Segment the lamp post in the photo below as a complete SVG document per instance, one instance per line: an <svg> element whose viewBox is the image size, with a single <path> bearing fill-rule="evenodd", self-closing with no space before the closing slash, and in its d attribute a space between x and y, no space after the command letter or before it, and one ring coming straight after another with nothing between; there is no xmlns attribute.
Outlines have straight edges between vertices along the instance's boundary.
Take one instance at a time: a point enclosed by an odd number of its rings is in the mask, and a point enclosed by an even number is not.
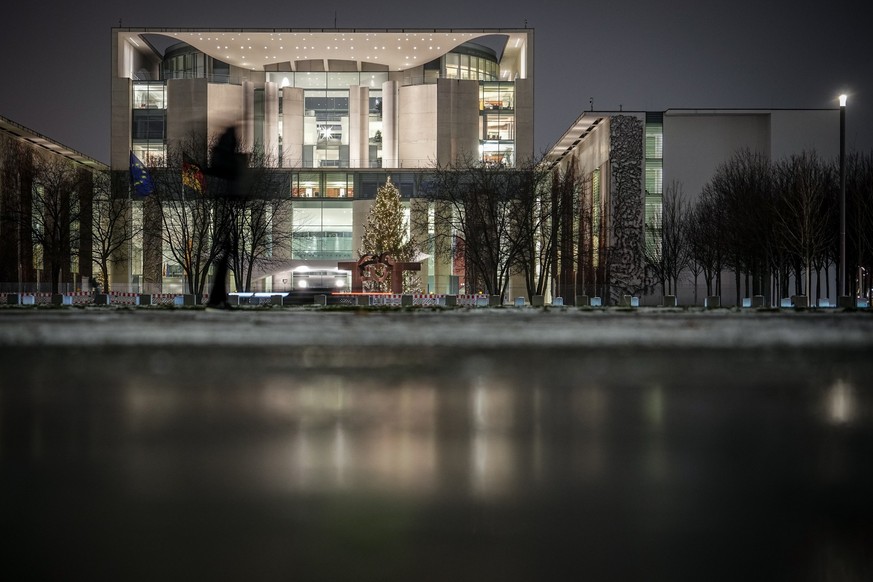
<svg viewBox="0 0 873 582"><path fill-rule="evenodd" d="M843 94L839 96L840 112L840 157L839 161L840 183L840 263L838 273L840 280L838 285L840 297L846 296L846 212L846 180L845 157L845 119L847 99L847 95Z"/></svg>

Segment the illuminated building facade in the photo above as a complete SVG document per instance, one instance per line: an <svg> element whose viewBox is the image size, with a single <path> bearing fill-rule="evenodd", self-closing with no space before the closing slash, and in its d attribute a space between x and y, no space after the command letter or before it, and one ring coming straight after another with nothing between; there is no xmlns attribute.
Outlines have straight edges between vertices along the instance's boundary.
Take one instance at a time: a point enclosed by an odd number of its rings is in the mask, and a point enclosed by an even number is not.
<svg viewBox="0 0 873 582"><path fill-rule="evenodd" d="M434 166L469 160L510 167L533 158L533 29L324 30L262 29L154 29L114 28L112 34L111 166L119 196L124 194L130 151L151 167L161 167L171 148L197 135L206 143L232 124L237 125L243 147L263 153L275 171L285 174L286 195L292 199L294 238L289 249L275 249L275 257L287 259L289 268L302 264L334 267L337 261L355 260L366 217L377 188L390 176L406 201L416 198L421 175ZM138 248L135 242L128 259L119 261L113 277L137 290L158 289L174 282L165 279L173 265L150 266ZM453 266L431 260L424 268L423 279L429 291L447 292ZM150 272L162 272L161 281L146 275Z"/></svg>

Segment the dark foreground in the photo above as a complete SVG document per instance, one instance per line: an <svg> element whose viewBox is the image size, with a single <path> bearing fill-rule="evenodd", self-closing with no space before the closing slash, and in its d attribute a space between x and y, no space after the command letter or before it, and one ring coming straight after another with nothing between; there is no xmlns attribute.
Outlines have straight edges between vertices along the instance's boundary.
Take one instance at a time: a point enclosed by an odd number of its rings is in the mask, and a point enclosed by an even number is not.
<svg viewBox="0 0 873 582"><path fill-rule="evenodd" d="M215 346L206 341L190 347L152 345L5 347L0 358L0 506L5 537L2 566L4 579L162 580L873 580L873 365L867 349L774 348L761 350L575 348L408 346L354 348L352 343L307 348L277 345Z"/></svg>

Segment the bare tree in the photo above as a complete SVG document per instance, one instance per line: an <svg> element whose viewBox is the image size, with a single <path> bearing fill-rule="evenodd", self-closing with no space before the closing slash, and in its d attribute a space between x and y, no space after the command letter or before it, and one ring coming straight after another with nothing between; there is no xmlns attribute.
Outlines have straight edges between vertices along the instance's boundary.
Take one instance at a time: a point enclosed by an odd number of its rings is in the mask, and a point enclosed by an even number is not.
<svg viewBox="0 0 873 582"><path fill-rule="evenodd" d="M707 295L720 294L721 281L720 276L724 262L723 255L724 221L722 217L722 211L715 196L709 188L705 187L692 211L687 232L692 261L697 265L691 269L701 272L704 278Z"/></svg>
<svg viewBox="0 0 873 582"><path fill-rule="evenodd" d="M433 204L435 224L447 225L451 228L434 228L432 243L436 253L444 256L450 254L463 261L466 267L466 282L468 287L480 287L492 295L503 296L508 285L511 269L517 265L532 242L529 236L533 229L522 221L530 219L538 200L538 174L534 167L526 168L489 167L476 160L466 160L434 169L424 193L427 200ZM462 250L464 255L456 256Z"/></svg>
<svg viewBox="0 0 873 582"><path fill-rule="evenodd" d="M207 283L210 266L220 252L217 233L223 233L229 226L230 215L226 213L216 213L217 204L216 197L210 195L211 179L195 187L184 178L183 168L186 164L186 157L195 159L196 152L205 151L194 144L183 143L168 151L166 167L151 169L155 190L148 200L160 214L163 252L179 264L186 279L188 292L192 294L202 294Z"/></svg>
<svg viewBox="0 0 873 582"><path fill-rule="evenodd" d="M772 230L763 219L771 202L771 168L767 156L748 150L741 150L725 163L719 166L705 189L711 199L711 203L718 212L715 216L719 221L721 247L724 251L724 265L733 268L737 305L741 300L742 276L746 274L746 288L750 289L749 274L762 270L767 263L764 252L767 247L766 238Z"/></svg>
<svg viewBox="0 0 873 582"><path fill-rule="evenodd" d="M93 249L93 261L99 271L98 279L102 284L104 292L110 292L109 267L114 257L127 254L122 252L142 231L142 223L134 221L127 200L113 200L109 174L103 173L94 175L94 194L91 204L92 215L91 230Z"/></svg>
<svg viewBox="0 0 873 582"><path fill-rule="evenodd" d="M288 186L283 173L276 171L271 159L258 150L248 157L248 168L241 186L243 190L239 199L223 199L219 201L224 218L221 227L226 229L230 239L229 267L240 290L251 291L253 272L269 265L274 258L274 249L289 245L293 232L291 226L291 201L288 195Z"/></svg>
<svg viewBox="0 0 873 582"><path fill-rule="evenodd" d="M646 264L660 284L663 295L676 294L680 277L691 261L691 254L687 233L690 210L690 206L684 195L681 184L673 181L663 192L661 212L646 226L647 243L645 252Z"/></svg>
<svg viewBox="0 0 873 582"><path fill-rule="evenodd" d="M857 269L856 273L849 273L850 289L860 296L867 296L870 300L871 277L873 277L873 151L865 154L857 153L848 156L846 161L847 231L847 266L852 265L853 270ZM837 249L833 256L837 256Z"/></svg>
<svg viewBox="0 0 873 582"><path fill-rule="evenodd" d="M819 265L826 264L828 251L833 245L834 236L829 219L833 187L835 183L832 168L825 164L813 153L804 152L777 163L775 167L775 186L778 196L775 215L778 231L785 250L801 267L805 284L803 290L808 296L812 296L812 271Z"/></svg>
<svg viewBox="0 0 873 582"><path fill-rule="evenodd" d="M55 157L36 156L34 160L34 187L32 193L32 209L29 223L33 244L41 255L44 267L51 279L51 291L58 294L62 277L70 272L71 261L78 253L80 206L77 194L84 176L69 161ZM20 215L22 223L27 220L27 213L23 211Z"/></svg>

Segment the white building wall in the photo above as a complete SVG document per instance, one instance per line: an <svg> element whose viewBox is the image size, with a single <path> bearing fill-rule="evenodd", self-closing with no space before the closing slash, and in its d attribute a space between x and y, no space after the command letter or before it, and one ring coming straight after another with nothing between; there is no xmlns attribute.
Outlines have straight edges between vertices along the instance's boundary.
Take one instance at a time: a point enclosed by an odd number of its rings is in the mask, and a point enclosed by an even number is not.
<svg viewBox="0 0 873 582"><path fill-rule="evenodd" d="M426 167L431 165L437 160L437 85L417 85L401 87L399 92L398 131L398 166L407 168Z"/></svg>
<svg viewBox="0 0 873 582"><path fill-rule="evenodd" d="M220 84L208 84L208 110L207 133L208 138L218 138L228 127L239 123L243 104L243 87L238 85Z"/></svg>
<svg viewBox="0 0 873 582"><path fill-rule="evenodd" d="M369 88L365 86L350 86L349 91L349 132L348 130L350 167L355 168L364 168L369 166Z"/></svg>
<svg viewBox="0 0 873 582"><path fill-rule="evenodd" d="M468 159L480 159L479 146L479 82L467 80L439 79L437 86L437 162L442 165Z"/></svg>
<svg viewBox="0 0 873 582"><path fill-rule="evenodd" d="M303 156L304 120L304 90L300 88L283 87L282 91L283 109L282 117L283 129L282 139L283 147L283 167L290 168L298 168L302 166Z"/></svg>
<svg viewBox="0 0 873 582"><path fill-rule="evenodd" d="M264 85L264 151L267 156L268 163L274 166L278 166L278 132L279 116L278 87L276 83L267 81Z"/></svg>
<svg viewBox="0 0 873 582"><path fill-rule="evenodd" d="M387 81L382 84L382 102L383 106L382 115L382 168L394 168L398 166L398 141L399 113L398 109L399 101L399 84L395 81Z"/></svg>

